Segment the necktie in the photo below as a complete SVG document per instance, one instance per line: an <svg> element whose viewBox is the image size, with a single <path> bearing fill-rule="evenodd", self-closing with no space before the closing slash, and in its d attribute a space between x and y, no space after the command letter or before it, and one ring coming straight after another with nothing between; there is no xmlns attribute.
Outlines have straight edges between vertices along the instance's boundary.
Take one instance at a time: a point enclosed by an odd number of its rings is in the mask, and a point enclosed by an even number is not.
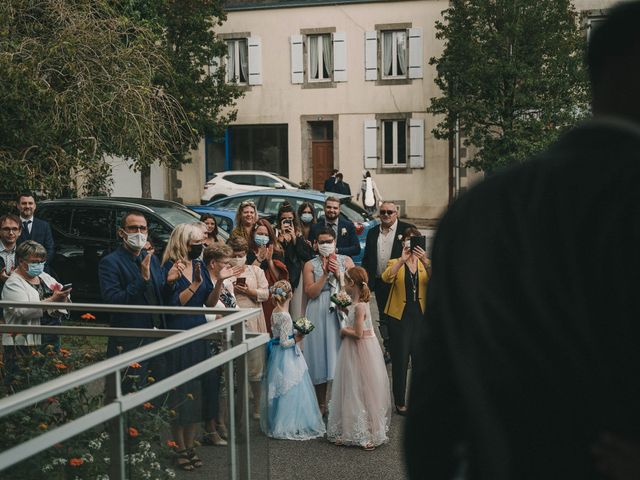
<svg viewBox="0 0 640 480"><path fill-rule="evenodd" d="M32 222L31 220L27 220L22 222L23 229L26 235L28 236L30 235L29 226Z"/></svg>

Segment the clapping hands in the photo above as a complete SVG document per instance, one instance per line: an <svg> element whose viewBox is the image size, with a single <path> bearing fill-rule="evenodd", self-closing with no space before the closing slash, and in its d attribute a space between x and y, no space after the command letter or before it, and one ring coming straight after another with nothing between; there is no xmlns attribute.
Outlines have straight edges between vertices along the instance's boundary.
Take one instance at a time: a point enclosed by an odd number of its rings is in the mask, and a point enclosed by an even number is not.
<svg viewBox="0 0 640 480"><path fill-rule="evenodd" d="M182 261L178 259L173 265L167 274L167 283L173 283L179 279L187 265ZM150 258L150 255L146 256Z"/></svg>

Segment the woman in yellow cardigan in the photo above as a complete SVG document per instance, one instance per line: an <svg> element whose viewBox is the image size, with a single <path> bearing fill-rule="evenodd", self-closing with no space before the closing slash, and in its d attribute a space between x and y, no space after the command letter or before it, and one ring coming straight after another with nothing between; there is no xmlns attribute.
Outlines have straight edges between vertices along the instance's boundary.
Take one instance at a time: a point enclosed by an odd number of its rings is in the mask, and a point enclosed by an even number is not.
<svg viewBox="0 0 640 480"><path fill-rule="evenodd" d="M393 392L397 414L406 415L407 410L405 398L408 365L410 357L414 357L415 340L418 336L425 308L427 283L430 276L430 262L424 250L417 245L412 251L410 247L410 237L422 235L415 227L408 227L403 234L403 250L400 258L391 259L382 275L382 280L392 285L384 313L389 316L388 324L392 365Z"/></svg>

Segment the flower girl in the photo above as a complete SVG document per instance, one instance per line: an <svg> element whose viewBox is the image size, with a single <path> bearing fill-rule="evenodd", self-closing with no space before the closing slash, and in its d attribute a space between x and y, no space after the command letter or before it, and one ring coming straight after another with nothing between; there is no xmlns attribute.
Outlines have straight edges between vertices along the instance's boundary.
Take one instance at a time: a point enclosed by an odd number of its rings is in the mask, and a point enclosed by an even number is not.
<svg viewBox="0 0 640 480"><path fill-rule="evenodd" d="M292 294L291 284L284 280L279 280L271 288L272 298L275 305L271 318L273 337L268 346L267 372L263 381L261 427L264 433L273 438L296 440L305 440L324 436L326 430L319 409L315 393L304 357L296 343L304 337L299 333L294 334L293 323L288 310Z"/></svg>
<svg viewBox="0 0 640 480"><path fill-rule="evenodd" d="M340 331L343 338L338 357L329 410L327 429L327 438L337 445L354 445L370 450L386 442L391 410L391 399L387 372L381 348L373 329L369 304L370 294L367 284L367 273L362 267L352 267L345 273L345 290L351 297L353 302L349 309L348 317Z"/></svg>

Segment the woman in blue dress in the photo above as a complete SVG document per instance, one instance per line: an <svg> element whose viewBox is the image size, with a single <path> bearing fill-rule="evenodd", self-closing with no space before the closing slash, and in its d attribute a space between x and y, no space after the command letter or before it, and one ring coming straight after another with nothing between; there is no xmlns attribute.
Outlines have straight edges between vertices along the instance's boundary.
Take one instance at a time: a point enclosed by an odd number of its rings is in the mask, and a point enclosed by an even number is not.
<svg viewBox="0 0 640 480"><path fill-rule="evenodd" d="M261 411L261 428L266 435L273 438L295 440L307 440L324 436L326 429L319 410L313 386L310 379L306 362L299 349L297 343L302 339L302 335L294 332L292 320L288 311L292 293L291 285L285 280L280 280L273 285L271 291L275 307L271 316L273 338L270 342L266 374L263 380L263 389Z"/></svg>
<svg viewBox="0 0 640 480"><path fill-rule="evenodd" d="M338 353L340 346L340 326L336 311L330 299L331 295L340 291L340 279L346 270L354 266L353 262L349 256L335 255L335 231L331 228L323 228L316 234L316 240L320 256L316 257L305 264L303 272L304 290L308 298L306 310L306 316L315 326L314 333L304 340L304 353L309 369L311 379L315 387L318 404L323 417L326 412L327 398L326 399L327 382L333 380Z"/></svg>
<svg viewBox="0 0 640 480"><path fill-rule="evenodd" d="M165 303L171 306L187 306L192 307L215 306L218 300L214 294L214 288L208 272L200 258L204 243L204 233L199 226L192 224L179 224L174 230L165 248L162 267L166 276L173 267L180 272L179 278L172 283L167 284ZM177 443L176 460L179 467L184 470L189 471L202 466L202 462L196 454L194 448L194 442L198 425L203 419L203 404L213 401L204 397L203 392L208 389L204 382L211 381L207 374L197 378L189 380L177 388L171 395L170 404L176 415L172 428L173 440ZM207 340L197 340L189 344L170 351L168 359L170 374L176 374L210 357ZM189 315L168 315L166 323L168 329L189 329L207 323L204 314Z"/></svg>

